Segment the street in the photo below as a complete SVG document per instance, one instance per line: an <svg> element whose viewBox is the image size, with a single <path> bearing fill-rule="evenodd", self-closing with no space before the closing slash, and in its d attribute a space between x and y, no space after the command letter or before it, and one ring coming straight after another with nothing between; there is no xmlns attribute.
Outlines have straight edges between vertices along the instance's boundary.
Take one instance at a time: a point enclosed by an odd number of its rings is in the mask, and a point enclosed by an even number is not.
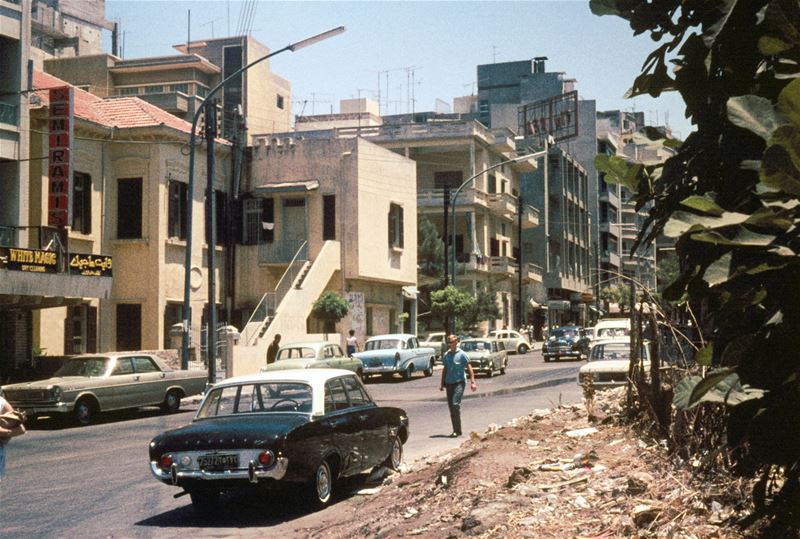
<svg viewBox="0 0 800 539"><path fill-rule="evenodd" d="M274 496L254 504L224 497L221 503L227 505L221 518L209 523L195 516L188 497L172 498L179 490L156 482L149 473L147 458L147 443L157 433L190 421L198 404L186 402L179 413L165 416L155 408L103 416L98 424L82 428L59 425L46 420L32 425L28 434L12 441L7 447L7 474L0 486L0 518L4 537L167 537L179 535L205 536L263 536L265 528L288 537L302 536L303 524L321 516L297 510L299 502L291 496ZM535 351L521 356L511 355L506 376L478 377L478 392L465 394L462 411L465 432L485 430L492 423L501 424L538 408L546 408L580 401L580 389L574 381L580 362L543 363L540 352ZM366 385L374 399L381 405L399 406L409 413L412 435L405 447L405 462L443 452L460 444L463 440L447 438L451 429L444 394L438 391L440 370L431 377L415 375L410 381L373 379ZM336 512L336 503L320 513Z"/></svg>

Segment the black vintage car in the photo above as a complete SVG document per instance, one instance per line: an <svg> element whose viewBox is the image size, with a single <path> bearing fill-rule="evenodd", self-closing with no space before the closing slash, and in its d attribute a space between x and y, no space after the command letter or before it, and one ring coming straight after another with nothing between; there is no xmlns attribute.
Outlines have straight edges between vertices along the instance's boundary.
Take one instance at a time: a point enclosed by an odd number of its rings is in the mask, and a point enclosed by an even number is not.
<svg viewBox="0 0 800 539"><path fill-rule="evenodd" d="M301 369L269 372L229 379L214 386L206 395L192 423L156 436L150 443L149 451L151 472L159 481L182 488L190 494L193 506L199 512L214 511L220 492L228 490L265 488L282 481L304 485L311 502L320 508L329 502L337 479L361 473L382 464L397 470L402 460L402 447L410 434L407 414L402 409L376 406L354 372L335 369Z"/></svg>
<svg viewBox="0 0 800 539"><path fill-rule="evenodd" d="M588 355L588 351L590 339L583 333L582 329L576 326L561 326L551 331L548 339L543 343L542 350L544 361L548 362L554 359L558 360L564 357L579 359L583 356Z"/></svg>

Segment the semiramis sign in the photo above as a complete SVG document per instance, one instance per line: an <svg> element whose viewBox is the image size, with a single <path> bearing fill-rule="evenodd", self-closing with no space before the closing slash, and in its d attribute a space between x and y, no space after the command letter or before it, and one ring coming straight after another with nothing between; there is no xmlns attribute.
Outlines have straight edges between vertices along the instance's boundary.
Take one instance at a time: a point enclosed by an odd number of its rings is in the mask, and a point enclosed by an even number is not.
<svg viewBox="0 0 800 539"><path fill-rule="evenodd" d="M48 171L49 181L48 204L48 226L63 227L71 224L72 211L71 198L71 191L73 171L72 160L72 154L74 135L74 89L69 86L49 89L49 115L48 119L49 133L49 164Z"/></svg>

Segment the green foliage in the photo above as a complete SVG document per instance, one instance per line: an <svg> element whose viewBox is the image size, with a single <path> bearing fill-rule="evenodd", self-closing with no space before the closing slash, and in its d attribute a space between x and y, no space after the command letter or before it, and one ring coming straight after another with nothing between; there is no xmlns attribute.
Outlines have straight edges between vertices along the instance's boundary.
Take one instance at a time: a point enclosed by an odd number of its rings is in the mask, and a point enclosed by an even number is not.
<svg viewBox="0 0 800 539"><path fill-rule="evenodd" d="M433 315L443 321L447 319L456 319L455 327L457 332L463 331L467 326L465 322L475 312L476 300L472 295L462 291L453 285L449 285L443 289L431 293L431 310Z"/></svg>
<svg viewBox="0 0 800 539"><path fill-rule="evenodd" d="M800 4L797 0L707 1L590 0L593 12L599 15L615 15L628 20L634 34L649 33L658 46L646 59L628 94L658 96L665 91L679 91L686 105L686 115L697 127L679 146L667 139L659 141L677 152L663 164L630 163L618 158L597 158L598 170L606 173L606 180L624 184L634 192L637 207L654 202L636 244L652 242L662 231L677 238L676 252L680 265L680 274L664 292L665 298L675 300L687 295L690 303L703 304L713 345L706 351L712 364L726 366L730 371L712 371L704 380L687 380L683 393L691 389L692 402L708 401L726 385L752 389L747 399L724 400L730 408L727 433L730 445L746 443L764 466L784 466L786 481L781 493L790 498L800 483L800 376L800 247L800 54ZM768 508L756 488L756 507ZM776 510L772 514L778 518L799 518ZM675 65L671 74L665 66Z"/></svg>
<svg viewBox="0 0 800 539"><path fill-rule="evenodd" d="M600 289L599 298L609 304L614 303L618 304L621 311L624 312L629 310L630 306L630 295L629 286L625 284L614 284ZM642 298L640 293L637 289L636 297L637 301Z"/></svg>
<svg viewBox="0 0 800 539"><path fill-rule="evenodd" d="M473 308L465 314L463 321L464 328L474 328L481 322L500 318L502 314L496 300L496 291L491 288L486 290L479 290L475 297L475 302Z"/></svg>
<svg viewBox="0 0 800 539"><path fill-rule="evenodd" d="M436 227L430 220L423 216L420 216L418 224L418 253L417 255L419 272L427 276L437 278L442 278L444 271L444 242L440 237Z"/></svg>
<svg viewBox="0 0 800 539"><path fill-rule="evenodd" d="M335 291L329 290L324 292L314 303L312 309L314 315L322 320L336 323L346 316L349 310L349 303Z"/></svg>

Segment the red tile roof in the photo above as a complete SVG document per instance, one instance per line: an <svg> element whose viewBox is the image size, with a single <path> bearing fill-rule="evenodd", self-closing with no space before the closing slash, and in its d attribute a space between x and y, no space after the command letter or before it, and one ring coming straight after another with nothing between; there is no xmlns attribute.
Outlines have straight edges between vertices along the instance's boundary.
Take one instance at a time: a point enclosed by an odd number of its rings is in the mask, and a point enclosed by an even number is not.
<svg viewBox="0 0 800 539"><path fill-rule="evenodd" d="M74 113L76 117L108 127L119 128L131 128L165 126L186 133L191 133L191 124L137 97L112 97L102 98L80 89L74 88ZM70 84L52 75L35 70L33 78L34 87L42 90ZM45 91L37 92L43 105L49 105L49 93Z"/></svg>

